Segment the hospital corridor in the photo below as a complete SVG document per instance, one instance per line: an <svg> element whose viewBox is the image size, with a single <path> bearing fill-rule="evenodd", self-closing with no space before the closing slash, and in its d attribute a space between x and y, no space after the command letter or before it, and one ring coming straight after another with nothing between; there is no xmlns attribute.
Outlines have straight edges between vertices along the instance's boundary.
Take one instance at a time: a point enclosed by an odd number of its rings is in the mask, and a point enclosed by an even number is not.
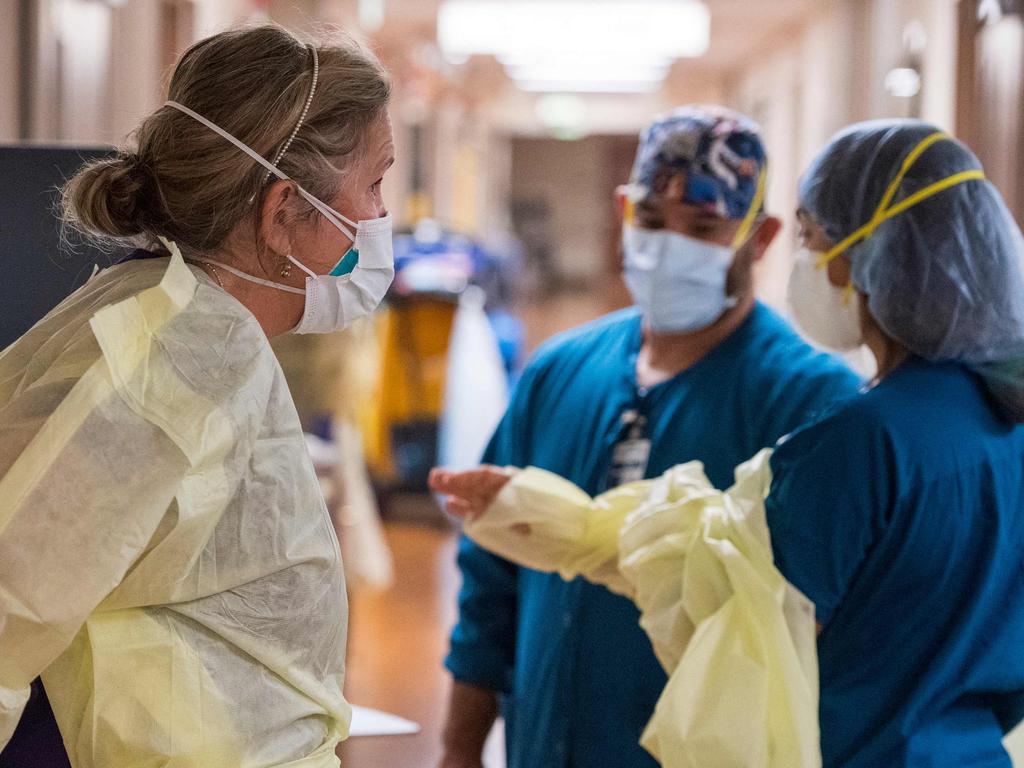
<svg viewBox="0 0 1024 768"><path fill-rule="evenodd" d="M0 768L1024 768L1024 3L1020 0L0 0Z"/></svg>

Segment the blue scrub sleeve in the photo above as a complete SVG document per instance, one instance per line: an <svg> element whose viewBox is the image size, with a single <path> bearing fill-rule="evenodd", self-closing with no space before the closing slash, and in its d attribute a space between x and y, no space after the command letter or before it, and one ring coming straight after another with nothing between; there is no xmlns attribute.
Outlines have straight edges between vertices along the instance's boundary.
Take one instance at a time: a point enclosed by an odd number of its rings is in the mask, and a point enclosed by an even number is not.
<svg viewBox="0 0 1024 768"><path fill-rule="evenodd" d="M889 480L892 450L883 428L857 415L855 407L824 419L789 436L779 443L771 461L773 480L765 506L775 563L783 575L815 604L818 622L827 625L850 586L858 569L876 539L891 504Z"/></svg>
<svg viewBox="0 0 1024 768"><path fill-rule="evenodd" d="M466 537L461 538L456 561L464 580L458 596L459 616L450 638L450 651L444 664L457 680L504 693L510 692L515 651L518 615L518 567L480 547ZM525 466L531 418L530 409L531 390L536 379L536 364L527 368L516 387L511 403L482 457L482 462L499 465Z"/></svg>
<svg viewBox="0 0 1024 768"><path fill-rule="evenodd" d="M450 650L444 664L456 680L508 694L511 689L517 618L517 568L512 564L484 550L466 537L462 537L459 544L457 562L464 580L458 597L459 619L451 634Z"/></svg>

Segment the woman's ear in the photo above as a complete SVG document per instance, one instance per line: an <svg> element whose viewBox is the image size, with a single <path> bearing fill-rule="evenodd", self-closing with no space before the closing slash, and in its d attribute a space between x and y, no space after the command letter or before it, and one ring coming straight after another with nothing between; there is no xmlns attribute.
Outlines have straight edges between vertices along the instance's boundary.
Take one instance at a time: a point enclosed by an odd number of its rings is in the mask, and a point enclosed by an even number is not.
<svg viewBox="0 0 1024 768"><path fill-rule="evenodd" d="M753 237L753 261L760 261L763 257L768 249L779 233L782 227L782 222L778 217L772 216L767 216L758 227Z"/></svg>
<svg viewBox="0 0 1024 768"><path fill-rule="evenodd" d="M624 185L619 185L616 189L614 195L614 204L619 220L625 220L629 202L627 192L627 187Z"/></svg>
<svg viewBox="0 0 1024 768"><path fill-rule="evenodd" d="M295 214L294 208L297 198L294 182L286 180L277 180L268 188L263 197L260 210L259 233L266 248L281 256L289 254L292 235L291 229Z"/></svg>
<svg viewBox="0 0 1024 768"><path fill-rule="evenodd" d="M845 253L841 253L828 263L827 272L830 283L834 286L840 288L846 288L851 282L852 266L849 258Z"/></svg>

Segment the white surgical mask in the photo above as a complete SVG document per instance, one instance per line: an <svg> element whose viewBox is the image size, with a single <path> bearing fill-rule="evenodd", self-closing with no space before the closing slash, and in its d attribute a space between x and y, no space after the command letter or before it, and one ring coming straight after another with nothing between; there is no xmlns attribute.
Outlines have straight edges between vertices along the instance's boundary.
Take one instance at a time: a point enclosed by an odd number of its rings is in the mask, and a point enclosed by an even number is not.
<svg viewBox="0 0 1024 768"><path fill-rule="evenodd" d="M707 242L664 229L652 230L626 224L623 229L624 279L645 320L653 331L668 333L685 333L708 327L721 317L724 312L737 304L737 300L726 295L726 276L736 254L733 248Z"/></svg>
<svg viewBox="0 0 1024 768"><path fill-rule="evenodd" d="M829 280L827 266L819 266L822 255L803 248L797 253L788 284L788 301L794 320L807 337L824 347L839 352L854 350L863 343L859 298L854 292L835 287Z"/></svg>
<svg viewBox="0 0 1024 768"><path fill-rule="evenodd" d="M214 264L245 280L276 289L305 296L304 313L294 333L325 333L343 329L356 319L373 311L382 300L394 277L393 247L390 215L370 220L352 221L331 208L296 184L297 192L354 244L326 275L317 274L289 254L287 258L308 274L304 290L255 277L223 263L201 258L197 260ZM165 104L183 112L212 130L242 150L279 179L290 180L283 172L248 146L212 122L190 109L174 101L169 101Z"/></svg>

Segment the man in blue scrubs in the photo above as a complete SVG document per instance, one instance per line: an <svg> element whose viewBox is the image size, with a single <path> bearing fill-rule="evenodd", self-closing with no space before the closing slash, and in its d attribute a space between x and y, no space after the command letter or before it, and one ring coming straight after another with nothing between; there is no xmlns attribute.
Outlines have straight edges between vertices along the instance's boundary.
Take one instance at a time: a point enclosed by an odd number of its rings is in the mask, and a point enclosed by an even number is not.
<svg viewBox="0 0 1024 768"><path fill-rule="evenodd" d="M714 484L727 488L736 466L859 388L859 380L835 360L808 347L784 321L754 299L752 268L778 232L779 221L762 213L767 160L757 127L741 115L714 107L690 107L662 116L643 132L630 185L619 191L624 218L624 276L637 305L556 337L539 350L524 373L509 408L483 458L489 464L541 467L566 477L592 495L632 479L657 476L675 464L700 459ZM509 768L645 768L657 765L637 742L666 681L631 602L598 586L514 566L463 539L458 558L464 581L459 598L459 614L446 664L454 678L445 736L444 768L478 768L483 744L503 696Z"/></svg>

